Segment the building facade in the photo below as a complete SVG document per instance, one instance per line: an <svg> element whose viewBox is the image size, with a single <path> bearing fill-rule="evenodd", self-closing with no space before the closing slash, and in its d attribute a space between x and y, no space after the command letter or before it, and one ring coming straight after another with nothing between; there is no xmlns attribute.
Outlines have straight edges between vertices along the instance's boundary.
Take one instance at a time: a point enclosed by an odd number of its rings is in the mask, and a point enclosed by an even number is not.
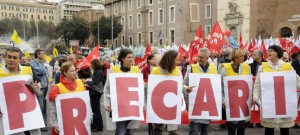
<svg viewBox="0 0 300 135"><path fill-rule="evenodd" d="M72 19L73 15L78 13L79 11L83 10L87 10L92 8L94 6L101 5L105 2L102 0L62 0L61 2L57 4L58 11L58 15L57 18L60 23L64 18L67 19Z"/></svg>
<svg viewBox="0 0 300 135"><path fill-rule="evenodd" d="M1 0L0 3L0 19L10 18L14 18L14 17L22 19L28 21L34 21L39 20L50 21L56 24L58 23L56 19L56 13L57 11L55 5L46 1L37 2L32 0Z"/></svg>
<svg viewBox="0 0 300 135"><path fill-rule="evenodd" d="M115 40L114 38L114 45L144 45L148 43L153 45L168 44L172 44L189 43L194 37L197 31L199 26L202 25L203 31L205 34L210 32L212 26L215 22L217 18L216 12L211 12L216 10L217 0L112 0L106 0L104 6L105 4L105 16L115 16L120 18L120 22L123 26L123 30Z"/></svg>
<svg viewBox="0 0 300 135"><path fill-rule="evenodd" d="M289 37L293 36L295 37L300 35L300 7L299 9L300 1L298 0L237 0L219 0L218 5L218 19L220 23L222 30L231 30L231 35L237 40L242 33L243 41L244 42L248 41L254 38L258 38L259 34L263 38L271 38L269 37L277 38L278 36L285 37Z"/></svg>

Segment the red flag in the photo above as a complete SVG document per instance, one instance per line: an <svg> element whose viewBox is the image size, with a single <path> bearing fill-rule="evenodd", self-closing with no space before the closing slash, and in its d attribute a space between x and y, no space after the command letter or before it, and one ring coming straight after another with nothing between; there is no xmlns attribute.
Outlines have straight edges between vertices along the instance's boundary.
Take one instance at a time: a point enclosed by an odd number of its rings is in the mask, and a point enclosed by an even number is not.
<svg viewBox="0 0 300 135"><path fill-rule="evenodd" d="M189 55L188 58L189 64L192 64L197 61L198 50L204 46L204 39L202 31L202 27L200 25L193 41L190 44L188 54Z"/></svg>
<svg viewBox="0 0 300 135"><path fill-rule="evenodd" d="M240 47L242 49L246 52L248 52L249 45L248 44L248 40L245 45L241 44Z"/></svg>
<svg viewBox="0 0 300 135"><path fill-rule="evenodd" d="M88 62L90 62L95 59L100 59L99 50L99 44L98 46L94 48L90 54L85 58Z"/></svg>
<svg viewBox="0 0 300 135"><path fill-rule="evenodd" d="M248 52L252 52L253 47L254 48L252 40L250 40L250 43L248 48Z"/></svg>
<svg viewBox="0 0 300 135"><path fill-rule="evenodd" d="M183 55L184 57L186 54L186 50L180 45L179 44L178 53L179 61L181 61Z"/></svg>
<svg viewBox="0 0 300 135"><path fill-rule="evenodd" d="M152 52L150 44L147 44L146 46L145 55L144 53L144 57L146 60L148 56L152 54Z"/></svg>
<svg viewBox="0 0 300 135"><path fill-rule="evenodd" d="M289 51L291 52L286 52L289 54L290 58L293 53L298 53L300 50L297 46L293 46L291 50ZM300 102L300 101L299 100L299 102Z"/></svg>
<svg viewBox="0 0 300 135"><path fill-rule="evenodd" d="M287 41L286 44L286 48L283 50L287 50L286 51L290 56L292 54L292 49L295 49L293 51L294 51L297 49L293 47L295 46L293 42L289 40L285 40ZM297 46L297 48L298 48L298 47Z"/></svg>
<svg viewBox="0 0 300 135"><path fill-rule="evenodd" d="M263 54L265 61L267 57L267 50L264 43L264 40L262 40L262 43L260 49L261 50L263 51Z"/></svg>
<svg viewBox="0 0 300 135"><path fill-rule="evenodd" d="M287 39L283 38L282 39L280 35L278 36L282 49L285 50L286 50L287 44Z"/></svg>
<svg viewBox="0 0 300 135"><path fill-rule="evenodd" d="M147 44L146 47L145 53L143 57L142 58L136 57L135 58L135 66L138 66L140 70L143 70L147 65L147 57L152 54L152 52L150 44Z"/></svg>
<svg viewBox="0 0 300 135"><path fill-rule="evenodd" d="M240 31L240 37L239 41L240 45L243 45L242 40L242 33Z"/></svg>
<svg viewBox="0 0 300 135"><path fill-rule="evenodd" d="M220 53L221 51L221 47L224 45L226 45L225 38L224 40L224 35L220 27L218 22L217 21L213 28L206 40L208 45L207 45L208 47L213 53L218 52Z"/></svg>

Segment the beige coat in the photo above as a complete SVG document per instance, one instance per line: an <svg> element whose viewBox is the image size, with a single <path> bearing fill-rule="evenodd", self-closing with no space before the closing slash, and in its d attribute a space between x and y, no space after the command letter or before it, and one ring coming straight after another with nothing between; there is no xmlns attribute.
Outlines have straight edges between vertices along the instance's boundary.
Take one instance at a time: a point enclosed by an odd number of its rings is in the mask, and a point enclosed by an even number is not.
<svg viewBox="0 0 300 135"><path fill-rule="evenodd" d="M261 123L264 127L273 128L288 128L294 126L295 123L294 122L295 118L271 118L263 119L261 114ZM258 102L261 97L261 86L260 73L262 72L262 68L261 66L258 70L258 74L257 73L256 80L254 86L253 100ZM279 60L277 65L272 64L269 60L268 62L269 66L271 66L273 70L274 70L278 71L281 67L284 62L281 60ZM299 90L300 86L300 79L298 75L297 77L297 87ZM261 113L262 115L262 112Z"/></svg>

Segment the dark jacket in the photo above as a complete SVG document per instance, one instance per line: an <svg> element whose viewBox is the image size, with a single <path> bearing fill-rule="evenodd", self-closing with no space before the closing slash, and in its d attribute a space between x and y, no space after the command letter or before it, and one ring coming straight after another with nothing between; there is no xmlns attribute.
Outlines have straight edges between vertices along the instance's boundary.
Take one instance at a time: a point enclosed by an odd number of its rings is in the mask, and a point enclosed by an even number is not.
<svg viewBox="0 0 300 135"><path fill-rule="evenodd" d="M103 89L104 85L103 86L104 82L105 84L104 79L105 81L103 73L101 70L97 70L93 73L92 77L92 81L88 81L86 84L86 88L91 91L91 90L96 91L99 93L103 93Z"/></svg>
<svg viewBox="0 0 300 135"><path fill-rule="evenodd" d="M294 60L294 62L293 60L291 64L292 66L296 72L299 77L300 75L300 64L298 60Z"/></svg>
<svg viewBox="0 0 300 135"><path fill-rule="evenodd" d="M262 62L259 63L255 61L252 61L254 62L248 65L250 66L252 75L255 76L257 75L257 72L259 67L257 66L261 66Z"/></svg>

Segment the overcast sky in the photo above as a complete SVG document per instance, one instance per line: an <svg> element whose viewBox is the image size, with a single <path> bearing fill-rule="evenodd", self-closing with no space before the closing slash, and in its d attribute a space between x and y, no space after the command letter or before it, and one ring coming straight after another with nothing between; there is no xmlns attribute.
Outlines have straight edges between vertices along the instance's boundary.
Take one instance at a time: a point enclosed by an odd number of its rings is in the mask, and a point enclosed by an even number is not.
<svg viewBox="0 0 300 135"><path fill-rule="evenodd" d="M60 2L62 0L48 0L48 2Z"/></svg>

